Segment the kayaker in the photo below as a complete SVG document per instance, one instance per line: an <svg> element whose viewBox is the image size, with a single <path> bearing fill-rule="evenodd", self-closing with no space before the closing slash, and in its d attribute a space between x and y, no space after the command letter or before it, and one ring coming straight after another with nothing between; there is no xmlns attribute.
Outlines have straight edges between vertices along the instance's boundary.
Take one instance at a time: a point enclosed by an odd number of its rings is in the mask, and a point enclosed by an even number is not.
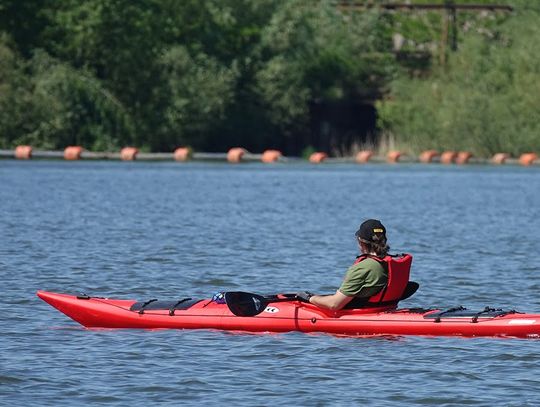
<svg viewBox="0 0 540 407"><path fill-rule="evenodd" d="M369 219L362 223L355 234L362 254L359 256L358 261L349 268L341 285L334 295L315 295L306 291L298 292L297 296L299 300L332 310L340 310L356 298L361 299L366 299L376 294L384 288L388 282L388 273L381 263L373 257L382 259L388 254L389 246L387 245L386 228L379 220Z"/></svg>

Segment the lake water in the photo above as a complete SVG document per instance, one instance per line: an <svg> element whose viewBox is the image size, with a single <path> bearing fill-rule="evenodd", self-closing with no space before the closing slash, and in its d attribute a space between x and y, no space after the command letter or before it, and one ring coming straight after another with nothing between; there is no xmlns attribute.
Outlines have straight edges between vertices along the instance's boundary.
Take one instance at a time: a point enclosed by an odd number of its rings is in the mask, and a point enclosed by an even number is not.
<svg viewBox="0 0 540 407"><path fill-rule="evenodd" d="M285 165L188 163L21 161L0 161L0 265L2 293L0 300L0 406L149 405L306 405L538 406L540 385L540 340L408 337L351 338L297 333L256 335L209 331L86 330L34 296L37 289L135 299L191 297L205 298L220 290L240 290L264 293L306 290L322 293L334 292L357 253L354 232L366 217L380 218L387 227L392 252L411 252L415 257L411 278L422 286L403 306L446 307L461 305L479 309L487 305L540 313L540 213L540 169L515 167L408 165L289 164Z"/></svg>

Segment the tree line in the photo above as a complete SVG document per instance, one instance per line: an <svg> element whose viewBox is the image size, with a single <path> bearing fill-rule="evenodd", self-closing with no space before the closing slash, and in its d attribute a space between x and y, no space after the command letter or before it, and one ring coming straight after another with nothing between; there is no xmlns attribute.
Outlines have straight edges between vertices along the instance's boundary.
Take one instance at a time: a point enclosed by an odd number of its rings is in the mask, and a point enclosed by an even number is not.
<svg viewBox="0 0 540 407"><path fill-rule="evenodd" d="M80 145L91 150L114 150L130 144L149 151L169 151L183 145L201 151L223 151L234 146L243 146L254 152L274 147L295 155L309 148L326 148L330 153L343 154L366 143L377 144L382 138L411 151L427 148L468 149L481 154L505 148L510 152L538 149L538 124L530 117L538 110L537 85L538 61L531 38L538 37L538 7L521 0L512 1L517 10L511 17L470 15L459 22L462 30L458 51L450 55L448 65L438 66L435 58L442 13L430 12L418 14L391 12L375 7L346 12L331 0L105 0L24 0L0 0L0 149L26 143L39 148L61 149L68 145ZM347 110L354 116L358 105L376 105L378 120L371 130L339 127ZM396 48L396 33L403 39L399 53Z"/></svg>

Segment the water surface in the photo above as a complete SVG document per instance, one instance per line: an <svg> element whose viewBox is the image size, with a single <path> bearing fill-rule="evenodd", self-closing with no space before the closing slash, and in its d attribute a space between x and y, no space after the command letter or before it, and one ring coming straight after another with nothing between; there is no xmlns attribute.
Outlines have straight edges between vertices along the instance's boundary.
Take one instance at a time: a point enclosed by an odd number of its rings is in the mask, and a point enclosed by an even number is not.
<svg viewBox="0 0 540 407"><path fill-rule="evenodd" d="M539 168L417 165L292 165L118 162L0 161L0 269L2 274L0 372L0 405L69 406L79 404L123 406L223 404L250 405L336 405L537 406L540 383L540 340L464 338L396 337L351 338L297 333L260 335L207 331L85 330L34 296L37 289L137 299L209 296L219 290L241 290L265 293L304 290L325 293L334 291L357 253L354 232L366 217L380 218L387 227L392 252L411 252L415 257L411 277L422 285L419 292L402 305L482 308L486 305L540 312L540 276L537 255L540 251L540 173Z"/></svg>

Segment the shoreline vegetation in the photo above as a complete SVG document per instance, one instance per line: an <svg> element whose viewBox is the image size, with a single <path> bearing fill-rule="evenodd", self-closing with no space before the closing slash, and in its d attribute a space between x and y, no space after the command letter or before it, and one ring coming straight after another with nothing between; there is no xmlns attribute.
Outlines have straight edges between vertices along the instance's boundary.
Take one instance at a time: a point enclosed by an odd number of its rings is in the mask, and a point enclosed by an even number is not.
<svg viewBox="0 0 540 407"><path fill-rule="evenodd" d="M322 151L333 157L355 157L359 151L370 150L383 157L396 150L412 158L427 150L470 152L473 157L488 157L504 152L513 157L540 151L540 54L536 51L540 30L540 3L523 0L457 0L453 2L414 0L411 4L495 4L512 6L513 12L483 10L457 12L455 25L448 26L449 10L389 10L379 6L398 2L341 2L326 0L185 0L181 2L170 0L99 0L55 2L51 0L0 0L0 149L13 150L20 145L29 145L35 150L62 150L67 146L80 146L94 152L117 151L126 146L136 146L143 153L173 151L180 146L189 146L194 151L223 152L239 145L256 154L275 148L286 156L308 156ZM338 6L343 3L369 5L355 9Z"/></svg>

